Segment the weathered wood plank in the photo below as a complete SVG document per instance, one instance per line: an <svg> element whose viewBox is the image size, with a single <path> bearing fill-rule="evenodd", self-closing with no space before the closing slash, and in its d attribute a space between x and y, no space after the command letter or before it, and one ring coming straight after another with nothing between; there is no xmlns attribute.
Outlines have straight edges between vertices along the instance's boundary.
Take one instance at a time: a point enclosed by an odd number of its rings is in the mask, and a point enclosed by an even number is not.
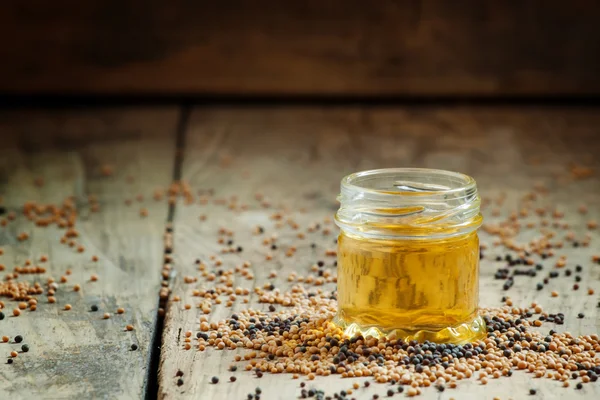
<svg viewBox="0 0 600 400"><path fill-rule="evenodd" d="M182 178L189 183L194 201L178 205L174 223L174 251L177 274L171 299L178 295L182 301L171 302L167 311L159 376L159 398L221 398L242 399L261 386L263 399L288 399L300 396L300 381L311 387L325 388L328 394L352 388L354 381L362 384L365 378L318 377L313 381L293 380L291 374L266 374L260 379L244 369L246 362L234 363L234 354L247 355L247 350L198 351L195 338L202 312L198 307L202 299L194 296L194 290L209 289L216 284L202 276L194 260L199 259L207 264L206 272L228 271L250 260L251 281L234 273L234 287L253 289L270 282L283 291L289 290L288 273L295 272L302 277L310 273L310 265L323 259L330 270L334 258L325 256L325 249L334 248L335 229L323 222L338 208L335 200L341 177L353 171L378 167L414 166L458 170L474 175L485 198L495 198L502 192L507 193L502 215L506 215L518 206L519 200L538 181L546 184L551 193L540 202L567 212L565 218L580 241L585 232L591 234L591 246L583 249L567 245L556 255L569 255L568 267L572 270L575 263L584 265L582 290L571 291L572 279L555 279L542 292L535 291L535 284L553 268L556 258L543 262L545 268L536 278L517 277L509 293L502 290L503 281L493 280L493 274L504 264L495 262L496 255L504 255L505 249L491 245L495 239L482 231L482 242L488 245L481 267L481 306L498 308L504 295L509 294L516 306L528 306L533 299L542 304L547 312L565 312L565 326L544 324L543 331L553 328L579 335L600 332L596 295L586 295L587 286L600 292L600 270L590 265L591 254L598 251L598 232L585 229L587 218L600 218L600 187L598 175L582 180L571 180L568 164L572 162L598 168L598 124L600 117L596 110L559 109L469 108L279 108L198 108L193 116L187 139ZM560 398L575 389L561 389L560 382L538 379L518 371L511 378L491 379L485 387L475 380L460 381L458 389L439 394L433 387L424 389L424 397L429 399L524 398L532 387L544 398ZM208 321L216 322L248 307L264 311L268 309L254 294L247 305L236 299L232 308L226 307L226 295L222 304L213 306ZM258 191L275 207L287 206L301 229L296 232L285 223L280 229L271 218L274 209L264 209L254 197ZM243 246L243 252L221 254L224 245L218 243L221 228L234 231L232 247ZM369 389L360 388L349 397L368 399L376 393L385 398L389 386L373 384ZM589 384L579 394L592 400L600 395L599 385ZM272 250L260 242L276 232L278 250ZM192 350L184 350L184 331L193 331ZM488 206L484 212L489 224L501 218L491 214L495 206ZM588 205L589 213L583 217L574 210L580 202ZM306 232L307 225L316 222L322 224L321 230ZM295 255L287 258L286 251L292 244L298 246ZM519 240L530 238L538 229L523 232ZM208 196L207 205L195 194L198 189ZM263 236L254 234L257 224L265 228ZM182 384L177 385L176 371L183 371ZM216 266L210 255L222 259L222 266ZM185 283L186 277L198 277L198 283ZM235 208L230 210L231 196L238 197ZM221 378L217 385L209 383L212 375ZM559 290L560 297L551 298L550 290ZM228 372L230 364L238 365L238 372ZM577 320L576 313L584 311L586 318ZM278 278L269 277L271 269L277 271ZM226 204L216 204L215 199L227 199ZM323 235L323 228L332 228L331 234ZM305 239L296 238L299 231L306 235ZM237 382L228 382L233 374Z"/></svg>
<svg viewBox="0 0 600 400"><path fill-rule="evenodd" d="M26 398L117 398L138 399L144 396L148 382L151 345L155 333L163 247L162 239L168 211L166 201L154 201L151 196L156 188L165 189L171 182L175 151L174 131L177 117L177 108L113 109L4 112L0 114L0 133L5 143L0 150L0 192L6 212L16 212L16 219L0 229L0 263L6 267L3 277L16 265L23 266L27 258L48 270L42 275L19 275L18 281L40 282L44 287L49 276L59 282L62 275L69 279L56 290L56 304L49 304L46 294L40 295L36 311L23 310L20 317L11 316L17 303L4 297L6 319L0 321L0 335L9 335L12 343L0 343L2 362L0 366L0 397ZM73 239L86 249L81 253L59 241L66 231L55 226L37 227L22 214L23 204L28 201L44 204L61 204L69 196L73 196L78 215L75 226L80 236ZM22 346L12 342L14 335L21 334L31 350L19 355L11 366L5 363L10 352ZM99 210L91 211L89 196L95 196ZM30 239L20 242L15 237L21 232L27 232ZM141 206L148 210L148 217L140 217ZM45 264L38 261L43 254L50 259ZM123 315L115 314L118 307L126 309ZM98 312L89 311L92 304L100 307ZM141 203L135 199L137 194L145 196ZM125 204L126 197L134 201L130 207ZM72 289L76 283L82 288L78 293ZM124 329L130 323L135 329L129 332ZM132 343L140 347L135 351L129 350ZM105 312L110 313L110 320L102 319ZM43 179L43 186L35 185L38 179ZM93 274L98 275L98 281L90 281ZM66 304L73 306L70 311L63 310Z"/></svg>
<svg viewBox="0 0 600 400"><path fill-rule="evenodd" d="M295 2L238 0L225 2L146 2L143 8L133 2L63 2L36 2L35 6L12 3L5 6L0 17L0 58L8 61L0 65L0 91L9 93L112 94L339 95L379 96L386 95L462 96L596 94L600 93L600 82L596 73L600 68L600 43L596 27L600 9L594 1L576 0L566 5L559 2L501 2L493 0L450 2L442 0L378 1L367 7L359 0L311 1Z"/></svg>

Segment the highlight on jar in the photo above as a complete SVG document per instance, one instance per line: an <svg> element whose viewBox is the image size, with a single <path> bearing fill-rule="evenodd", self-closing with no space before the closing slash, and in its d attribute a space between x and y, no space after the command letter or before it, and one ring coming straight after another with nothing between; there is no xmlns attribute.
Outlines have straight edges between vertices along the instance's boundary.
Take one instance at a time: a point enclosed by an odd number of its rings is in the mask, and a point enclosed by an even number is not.
<svg viewBox="0 0 600 400"><path fill-rule="evenodd" d="M479 285L479 242L477 231L481 224L480 199L474 179L464 174L434 169L400 168L364 171L347 176L341 180L340 207L336 215L336 222L341 230L338 240L338 309L334 322L349 336L359 335L377 337L386 336L398 339L460 344L482 339L486 336L486 326L478 311Z"/></svg>

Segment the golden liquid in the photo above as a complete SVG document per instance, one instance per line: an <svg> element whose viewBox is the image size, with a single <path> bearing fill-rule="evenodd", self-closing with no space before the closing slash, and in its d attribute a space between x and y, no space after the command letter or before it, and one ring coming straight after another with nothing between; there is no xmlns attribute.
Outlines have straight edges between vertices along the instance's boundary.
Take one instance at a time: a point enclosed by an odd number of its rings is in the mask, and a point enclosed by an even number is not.
<svg viewBox="0 0 600 400"><path fill-rule="evenodd" d="M486 328L478 313L479 240L476 232L456 237L432 240L428 239L396 240L357 237L342 233L338 240L338 312L335 322L343 328L348 335L360 334L376 336L386 335L409 340L460 343L481 339L486 335Z"/></svg>

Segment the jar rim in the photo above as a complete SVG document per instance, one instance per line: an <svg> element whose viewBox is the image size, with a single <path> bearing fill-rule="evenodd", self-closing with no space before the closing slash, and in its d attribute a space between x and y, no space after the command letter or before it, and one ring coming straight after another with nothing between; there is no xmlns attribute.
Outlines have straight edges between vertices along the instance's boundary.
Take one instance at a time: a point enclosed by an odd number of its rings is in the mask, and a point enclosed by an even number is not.
<svg viewBox="0 0 600 400"><path fill-rule="evenodd" d="M364 181L369 177L376 177L388 174L391 175L398 175L399 179L403 175L407 175L411 173L426 176L434 176L450 178L455 178L463 183L454 187L436 190L426 190L421 193L424 196L433 195L431 196L451 194L471 189L476 187L476 181L470 176L465 174L447 170L423 168L384 168L382 169L374 169L356 172L348 175L343 178L341 182L342 188L377 194L382 194L391 193L387 190L377 189L362 185L358 183Z"/></svg>

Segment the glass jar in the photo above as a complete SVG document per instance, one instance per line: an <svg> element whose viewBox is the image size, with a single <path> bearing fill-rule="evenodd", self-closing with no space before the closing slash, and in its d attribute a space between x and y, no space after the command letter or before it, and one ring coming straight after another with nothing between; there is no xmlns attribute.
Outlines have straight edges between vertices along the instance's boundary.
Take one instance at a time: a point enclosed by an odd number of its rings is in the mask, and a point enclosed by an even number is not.
<svg viewBox="0 0 600 400"><path fill-rule="evenodd" d="M486 326L478 314L479 278L479 240L476 231L483 221L480 212L480 198L473 178L459 173L432 169L398 168L365 171L349 175L341 181L340 207L336 215L336 223L341 229L338 241L338 311L334 321L349 337L359 334L377 337L386 336L407 340L428 341L443 343L465 343L486 337Z"/></svg>

